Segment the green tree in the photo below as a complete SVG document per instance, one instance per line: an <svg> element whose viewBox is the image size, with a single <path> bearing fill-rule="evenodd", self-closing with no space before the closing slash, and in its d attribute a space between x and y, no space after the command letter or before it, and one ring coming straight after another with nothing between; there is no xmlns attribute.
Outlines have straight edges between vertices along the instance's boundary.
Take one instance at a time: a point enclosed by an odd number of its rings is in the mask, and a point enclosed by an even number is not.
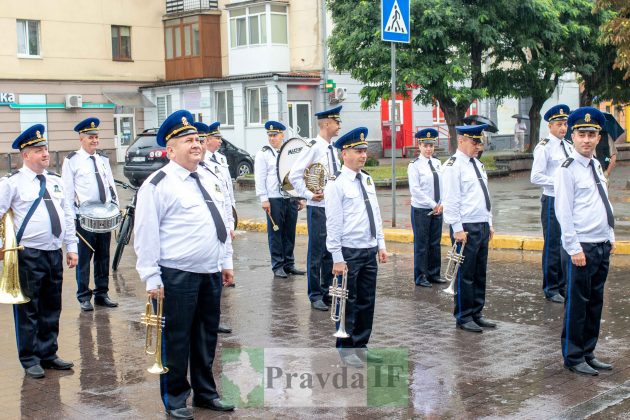
<svg viewBox="0 0 630 420"><path fill-rule="evenodd" d="M611 19L602 25L602 31L601 40L616 47L615 68L620 70L625 71L624 79L630 78L630 2L627 0L596 0L596 11L610 10L616 13Z"/></svg>
<svg viewBox="0 0 630 420"><path fill-rule="evenodd" d="M424 104L430 104L437 100L444 113L451 137L451 150L456 147L455 125L460 124L468 108L474 100L492 96L487 78L486 63L491 62L493 57L492 51L500 44L509 42L507 35L515 21L501 18L513 0L411 0L411 43L397 45L397 92L404 94L410 86L418 87L419 92L414 101ZM351 76L365 85L360 92L365 108L375 105L381 97L389 98L390 94L390 44L380 40L380 2L376 0L327 0L335 26L329 39L331 62L336 69L349 72Z"/></svg>

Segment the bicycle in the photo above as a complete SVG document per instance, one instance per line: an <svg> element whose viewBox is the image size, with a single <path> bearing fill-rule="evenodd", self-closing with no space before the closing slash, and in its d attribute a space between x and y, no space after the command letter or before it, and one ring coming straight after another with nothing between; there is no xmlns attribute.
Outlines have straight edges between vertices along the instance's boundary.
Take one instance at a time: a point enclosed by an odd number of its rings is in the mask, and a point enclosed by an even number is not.
<svg viewBox="0 0 630 420"><path fill-rule="evenodd" d="M112 270L117 271L123 251L126 245L128 245L133 231L134 223L136 201L138 188L121 181L115 180L115 184L125 189L129 189L135 192L131 201L122 213L122 221L115 235L117 243L115 252L112 261Z"/></svg>

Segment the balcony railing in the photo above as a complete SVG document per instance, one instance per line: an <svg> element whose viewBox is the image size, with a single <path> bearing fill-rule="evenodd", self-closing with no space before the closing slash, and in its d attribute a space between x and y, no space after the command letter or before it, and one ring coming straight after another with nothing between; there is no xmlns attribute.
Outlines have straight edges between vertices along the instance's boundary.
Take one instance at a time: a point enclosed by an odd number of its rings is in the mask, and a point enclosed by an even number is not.
<svg viewBox="0 0 630 420"><path fill-rule="evenodd" d="M203 10L218 9L218 0L166 0L166 12L167 14L183 12L199 10Z"/></svg>

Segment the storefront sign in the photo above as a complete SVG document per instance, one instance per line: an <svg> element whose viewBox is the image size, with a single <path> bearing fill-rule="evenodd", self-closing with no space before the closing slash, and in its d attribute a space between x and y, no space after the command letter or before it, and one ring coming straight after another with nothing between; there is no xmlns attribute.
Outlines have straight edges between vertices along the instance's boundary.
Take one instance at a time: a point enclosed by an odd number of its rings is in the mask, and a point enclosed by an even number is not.
<svg viewBox="0 0 630 420"><path fill-rule="evenodd" d="M14 93L10 93L0 92L0 103L14 103L15 101L15 95Z"/></svg>

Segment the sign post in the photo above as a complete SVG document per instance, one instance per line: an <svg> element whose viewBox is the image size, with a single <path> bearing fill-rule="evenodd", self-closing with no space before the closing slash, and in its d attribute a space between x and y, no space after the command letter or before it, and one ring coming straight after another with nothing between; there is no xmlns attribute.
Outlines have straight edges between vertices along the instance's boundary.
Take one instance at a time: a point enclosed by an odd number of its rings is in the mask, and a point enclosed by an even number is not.
<svg viewBox="0 0 630 420"><path fill-rule="evenodd" d="M391 177L392 199L392 227L396 227L396 119L396 43L410 43L410 0L381 0L381 28L382 40L391 42L391 109L390 113L391 129L392 179Z"/></svg>

